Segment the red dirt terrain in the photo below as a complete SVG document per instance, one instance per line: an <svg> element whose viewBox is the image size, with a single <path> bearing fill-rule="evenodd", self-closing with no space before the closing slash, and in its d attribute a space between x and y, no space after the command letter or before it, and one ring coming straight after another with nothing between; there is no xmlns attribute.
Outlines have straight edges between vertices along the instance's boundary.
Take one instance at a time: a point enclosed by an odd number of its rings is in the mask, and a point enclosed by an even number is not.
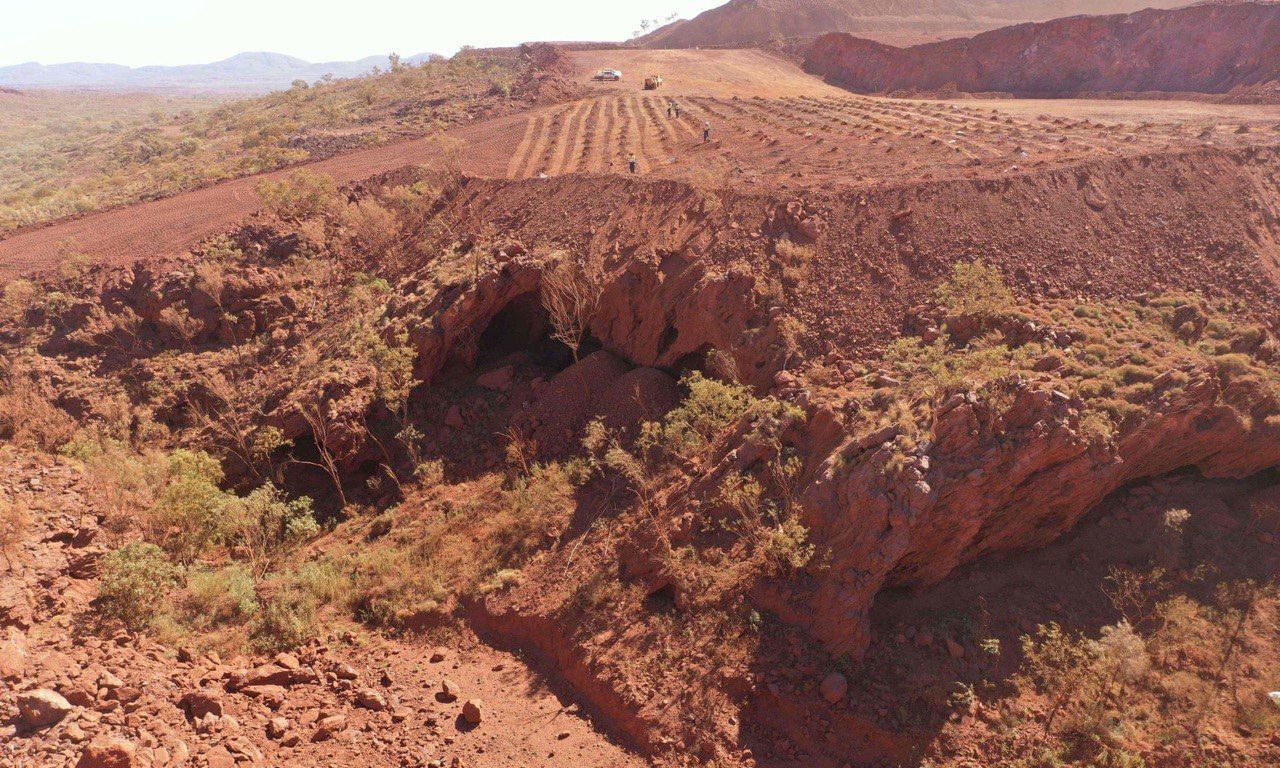
<svg viewBox="0 0 1280 768"><path fill-rule="evenodd" d="M221 658L216 654L197 654L124 633L97 637L90 602L97 590L98 560L108 549L95 505L85 498L83 471L68 462L18 453L5 446L0 452L0 498L29 507L36 518L0 584L0 710L10 710L22 696L10 682L26 680L26 691L45 691L50 723L35 730L20 716L18 726L0 726L0 764L17 768L86 766L219 766L324 765L339 768L375 765L503 767L515 765L552 767L572 763L603 768L638 768L645 763L596 730L588 716L519 656L498 651L467 636L400 642L358 632L327 637L295 653L262 658ZM111 745L132 755L134 762L86 762L85 753L102 760ZM469 723L462 713L468 702L477 702L483 719ZM452 695L440 693L446 679L456 687Z"/></svg>
<svg viewBox="0 0 1280 768"><path fill-rule="evenodd" d="M590 85L590 73L603 66L618 66L628 75L622 87L594 85L600 96L468 125L449 132L465 143L460 166L471 175L502 178L622 173L633 154L642 175L682 179L704 187L732 186L758 190L857 189L948 178L993 178L1098 159L1204 147L1248 147L1272 141L1280 116L1239 108L1205 106L1194 112L1144 103L1141 120L1126 119L1123 107L1099 114L1098 103L1038 103L1034 115L1010 102L1022 115L1007 114L1000 105L889 100L851 95L805 74L784 60L756 51L580 51L569 54L582 85ZM262 206L255 189L262 178L278 178L288 171L241 179L169 198L28 230L0 240L0 280L51 267L69 254L84 254L95 260L124 261L180 252L195 242L224 230ZM439 143L423 138L341 155L303 167L346 184L370 175L439 159ZM640 91L639 80L649 71L664 72L668 80L658 92ZM702 142L702 128L710 123L712 141Z"/></svg>
<svg viewBox="0 0 1280 768"><path fill-rule="evenodd" d="M1006 28L968 38L899 49L842 33L822 37L807 53L805 69L860 92L961 90L967 92L1001 92L1024 96L1061 96L1105 92L1189 92L1236 95L1243 99L1266 97L1280 78L1280 5L1242 3L1227 5L1208 5L1172 10L1145 10L1127 15L1070 18Z"/></svg>
<svg viewBox="0 0 1280 768"><path fill-rule="evenodd" d="M436 161L440 144L423 139L308 165L350 185L305 213L262 210L251 178L0 240L0 281L30 273L27 306L5 307L0 434L32 443L0 452L0 503L34 513L0 585L0 758L22 766L406 765L416 768L583 765L759 768L1271 765L1280 750L1280 719L1265 696L1276 678L1277 572L1280 501L1280 115L1257 107L1157 102L924 100L853 95L760 51L581 50L570 55L592 96L456 128L463 174L440 189L408 165ZM94 598L107 554L132 536L172 547L184 530L133 499L154 473L175 491L176 449L217 451L231 499L212 509L244 515L244 493L272 482L291 500L307 494L321 523L249 584L266 611L291 590L313 589L321 635L293 652L231 659L160 643L163 626L126 634ZM1024 669L1023 640L1054 622L1081 633L1078 666L1046 683ZM247 567L256 541L290 525L264 514L197 551L201 568ZM99 262L73 276L45 276L65 251ZM1149 593L1116 595L1121 568L1149 576ZM592 69L620 67L623 84L588 84ZM638 78L656 71L668 79L658 92L641 91ZM112 473L146 459L143 469L126 485ZM302 567L330 568L328 580L303 582ZM1141 672L1121 681L1111 651Z"/></svg>
<svg viewBox="0 0 1280 768"><path fill-rule="evenodd" d="M885 43L905 45L966 35L1014 24L1080 14L1124 13L1148 7L1167 8L1183 4L1176 0L1013 0L1009 1L991 0L735 0L707 11L690 20L678 20L634 41L648 48L724 47L766 43L787 38L812 38L831 32L846 32Z"/></svg>

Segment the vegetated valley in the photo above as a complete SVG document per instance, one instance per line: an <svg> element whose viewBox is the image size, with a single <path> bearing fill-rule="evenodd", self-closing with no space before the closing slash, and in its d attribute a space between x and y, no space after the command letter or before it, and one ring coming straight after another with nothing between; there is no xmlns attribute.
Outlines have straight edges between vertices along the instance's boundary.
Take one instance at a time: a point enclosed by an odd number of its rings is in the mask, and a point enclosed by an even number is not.
<svg viewBox="0 0 1280 768"><path fill-rule="evenodd" d="M323 162L59 222L0 241L0 561L0 756L16 765L141 766L193 765L626 766L1265 766L1280 760L1280 546L1280 156L1268 112L1223 105L1120 102L1004 103L849 95L759 51L680 52L536 46L459 58L192 112L190 125L275 110L309 110L266 147L310 126L377 136L388 157L337 146L305 150L347 165L338 181ZM178 214L189 199L241 200L249 188L254 210L209 235ZM666 91L590 82L605 58L631 71L664 65ZM85 235L71 259L23 245L75 231ZM187 244L161 247L130 231L133 218ZM423 114L454 127L424 140ZM402 144L389 139L397 120L415 124Z"/></svg>

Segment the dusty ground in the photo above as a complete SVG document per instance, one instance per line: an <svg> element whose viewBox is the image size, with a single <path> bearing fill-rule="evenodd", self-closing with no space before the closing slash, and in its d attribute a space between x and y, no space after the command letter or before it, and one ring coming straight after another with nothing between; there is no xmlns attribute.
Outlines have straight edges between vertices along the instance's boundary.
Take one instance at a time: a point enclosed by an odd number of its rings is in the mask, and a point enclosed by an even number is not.
<svg viewBox="0 0 1280 768"><path fill-rule="evenodd" d="M1092 159L1210 146L1233 147L1277 143L1280 110L1140 101L986 101L930 102L853 96L828 85L781 59L756 51L584 51L571 54L585 85L596 68L618 67L627 78L622 84L594 84L600 96L469 125L450 131L467 146L460 161L464 172L489 177L521 178L579 173L625 173L629 156L635 154L639 174L687 179L703 186L739 185L762 191L901 185L928 179L993 177L1073 164ZM0 239L0 280L52 265L68 253L83 253L100 260L133 259L182 251L193 242L223 230L258 209L257 178L247 178L128 208L103 212ZM436 141L414 140L345 154L304 167L345 183L406 165L428 163L440 158ZM658 91L639 91L642 78L653 71L667 78ZM702 129L710 123L712 141L703 143Z"/></svg>
<svg viewBox="0 0 1280 768"><path fill-rule="evenodd" d="M215 655L195 656L148 640L99 629L89 604L96 592L95 564L107 545L108 533L98 527L96 511L84 497L81 470L67 463L5 449L0 452L0 497L32 509L35 519L0 584L0 724L0 765L22 768L74 766L88 742L102 736L119 736L137 745L137 766L326 765L470 766L478 768L579 765L606 768L637 768L645 763L596 730L588 714L521 658L458 635L402 642L348 631L303 648L295 658L222 659ZM73 709L54 726L32 730L10 724L19 692L35 688L53 689L70 700ZM259 677L301 665L299 679L238 686L231 681L252 668ZM182 699L196 695L215 704L218 715L207 722L184 711ZM465 702L480 699L483 721L474 727L460 716ZM453 701L438 695L446 678L461 688ZM342 717L332 736L322 735L319 720ZM286 720L284 734L267 735L273 718Z"/></svg>

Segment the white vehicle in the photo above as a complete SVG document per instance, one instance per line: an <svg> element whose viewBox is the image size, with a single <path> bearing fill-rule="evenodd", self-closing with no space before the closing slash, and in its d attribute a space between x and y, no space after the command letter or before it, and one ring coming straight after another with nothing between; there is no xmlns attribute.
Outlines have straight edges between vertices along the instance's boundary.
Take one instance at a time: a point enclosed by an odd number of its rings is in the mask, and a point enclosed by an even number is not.
<svg viewBox="0 0 1280 768"><path fill-rule="evenodd" d="M596 73L593 79L597 81L620 81L623 79L623 75L620 70L612 69L603 69Z"/></svg>

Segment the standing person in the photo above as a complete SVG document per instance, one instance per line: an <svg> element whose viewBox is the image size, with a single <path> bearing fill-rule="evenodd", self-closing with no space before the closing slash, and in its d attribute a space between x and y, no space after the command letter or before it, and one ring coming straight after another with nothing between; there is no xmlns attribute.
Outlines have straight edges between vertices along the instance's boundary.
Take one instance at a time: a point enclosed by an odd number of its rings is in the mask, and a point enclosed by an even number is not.
<svg viewBox="0 0 1280 768"><path fill-rule="evenodd" d="M711 129L711 125L709 121L705 121L703 128L703 142L706 143L710 141Z"/></svg>
<svg viewBox="0 0 1280 768"><path fill-rule="evenodd" d="M671 103L668 103L666 111L668 119L673 116L673 107Z"/></svg>
<svg viewBox="0 0 1280 768"><path fill-rule="evenodd" d="M630 172L632 174L637 174L637 159L633 152L629 157L628 163Z"/></svg>
<svg viewBox="0 0 1280 768"><path fill-rule="evenodd" d="M678 102L673 102L674 117L679 120L681 108Z"/></svg>

